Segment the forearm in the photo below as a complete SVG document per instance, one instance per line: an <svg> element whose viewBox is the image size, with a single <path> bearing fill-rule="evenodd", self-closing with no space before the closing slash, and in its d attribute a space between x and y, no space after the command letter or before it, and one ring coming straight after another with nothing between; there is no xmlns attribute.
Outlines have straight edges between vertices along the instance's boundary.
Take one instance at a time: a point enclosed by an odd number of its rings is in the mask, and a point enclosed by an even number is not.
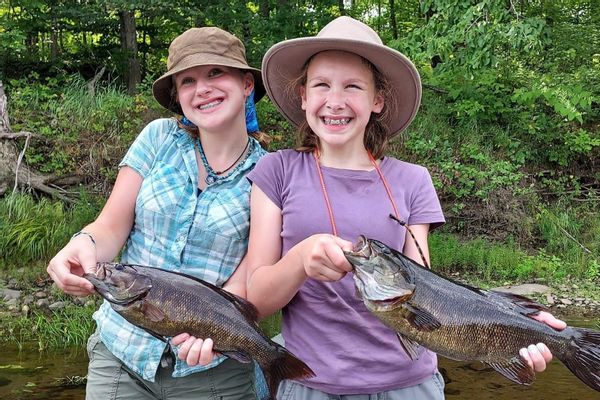
<svg viewBox="0 0 600 400"><path fill-rule="evenodd" d="M102 222L103 221L96 220L83 228L82 231L89 233L94 238L96 250L96 257L98 261L113 261L118 254L126 241L132 227L127 228L126 226L111 226Z"/></svg>
<svg viewBox="0 0 600 400"><path fill-rule="evenodd" d="M256 306L259 312L260 317L264 318L274 313L287 305L300 288L307 278L302 262L302 260L296 248L292 248L287 254L276 263L272 265L263 265L255 269L249 274L247 282L247 292L248 300Z"/></svg>

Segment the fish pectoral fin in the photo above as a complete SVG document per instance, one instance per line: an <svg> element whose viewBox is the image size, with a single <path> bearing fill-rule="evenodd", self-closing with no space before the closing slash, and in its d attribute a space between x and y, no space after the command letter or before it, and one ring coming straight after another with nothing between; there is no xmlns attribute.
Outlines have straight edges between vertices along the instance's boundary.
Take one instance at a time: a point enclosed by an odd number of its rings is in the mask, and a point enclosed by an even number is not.
<svg viewBox="0 0 600 400"><path fill-rule="evenodd" d="M252 360L249 356L243 353L234 351L230 351L232 352L222 352L220 353L230 358L237 360L238 362L245 363L250 363Z"/></svg>
<svg viewBox="0 0 600 400"><path fill-rule="evenodd" d="M522 358L517 356L503 362L493 363L486 363L508 379L514 382L525 385L529 385L533 383L535 378L535 372Z"/></svg>
<svg viewBox="0 0 600 400"><path fill-rule="evenodd" d="M406 320L415 328L421 331L430 332L439 329L441 325L440 321L433 315L427 311L419 308L409 303L404 303L403 306L408 312L406 316Z"/></svg>
<svg viewBox="0 0 600 400"><path fill-rule="evenodd" d="M420 345L416 342L404 336L397 332L397 336L402 346L407 354L408 354L412 361L414 361L418 360L420 355L418 350Z"/></svg>
<svg viewBox="0 0 600 400"><path fill-rule="evenodd" d="M142 305L141 306L141 310L144 314L147 317L153 322L159 322L165 319L165 315L163 311L159 308L152 304L148 302L144 301Z"/></svg>

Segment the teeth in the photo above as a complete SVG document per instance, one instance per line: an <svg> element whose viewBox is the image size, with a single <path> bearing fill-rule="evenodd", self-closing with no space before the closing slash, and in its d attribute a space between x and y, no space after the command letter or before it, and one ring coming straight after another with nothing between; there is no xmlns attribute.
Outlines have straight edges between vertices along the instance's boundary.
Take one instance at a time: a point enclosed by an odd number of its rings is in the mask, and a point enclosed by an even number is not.
<svg viewBox="0 0 600 400"><path fill-rule="evenodd" d="M345 125L349 123L350 119L351 118L344 118L336 119L325 117L323 119L325 124L328 125Z"/></svg>
<svg viewBox="0 0 600 400"><path fill-rule="evenodd" d="M217 100L210 103L199 106L200 111L201 110L205 110L216 106L217 105L221 103L221 100Z"/></svg>

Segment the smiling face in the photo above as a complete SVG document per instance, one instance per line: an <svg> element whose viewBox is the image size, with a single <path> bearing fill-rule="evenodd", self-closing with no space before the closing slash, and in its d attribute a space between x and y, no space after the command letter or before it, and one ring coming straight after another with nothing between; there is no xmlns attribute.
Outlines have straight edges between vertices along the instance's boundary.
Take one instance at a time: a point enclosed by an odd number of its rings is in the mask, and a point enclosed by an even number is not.
<svg viewBox="0 0 600 400"><path fill-rule="evenodd" d="M230 129L238 125L245 126L244 111L245 99L251 92L253 88L253 79L251 73L245 73L237 69L223 66L208 65L189 68L175 75L175 83L177 90L177 99L186 117L202 130L209 131L220 131Z"/></svg>
<svg viewBox="0 0 600 400"><path fill-rule="evenodd" d="M365 130L372 113L378 113L382 110L384 103L382 94L376 92L373 73L364 59L352 53L337 51L324 51L314 56L310 62L307 71L306 84L300 87L302 109L306 111L306 119L313 132L319 137L321 146L326 147L357 146L364 147L363 141Z"/></svg>

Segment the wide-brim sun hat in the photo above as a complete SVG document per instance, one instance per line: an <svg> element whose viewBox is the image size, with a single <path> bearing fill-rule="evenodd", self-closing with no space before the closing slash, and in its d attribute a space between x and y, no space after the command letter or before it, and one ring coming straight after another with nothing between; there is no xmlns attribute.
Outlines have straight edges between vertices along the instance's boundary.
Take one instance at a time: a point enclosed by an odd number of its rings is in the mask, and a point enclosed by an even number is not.
<svg viewBox="0 0 600 400"><path fill-rule="evenodd" d="M254 100L257 101L264 96L265 92L260 69L250 67L247 62L244 45L237 37L217 27L190 28L173 40L169 48L167 63L167 72L155 81L152 88L154 97L163 107L176 113L182 114L181 107L172 96L173 75L190 68L205 65L214 65L231 67L252 73L254 80Z"/></svg>
<svg viewBox="0 0 600 400"><path fill-rule="evenodd" d="M397 97L396 102L387 102L391 117L389 128L391 137L396 135L408 127L418 111L421 99L421 83L419 74L413 63L405 55L383 44L377 33L367 25L350 17L341 16L328 23L316 36L286 40L272 46L263 57L262 68L263 81L268 95L286 119L296 126L300 125L306 120L304 111L301 107L300 92L290 92L289 87L290 83L299 77L307 61L317 53L329 50L345 51L359 55L370 62L385 76Z"/></svg>

